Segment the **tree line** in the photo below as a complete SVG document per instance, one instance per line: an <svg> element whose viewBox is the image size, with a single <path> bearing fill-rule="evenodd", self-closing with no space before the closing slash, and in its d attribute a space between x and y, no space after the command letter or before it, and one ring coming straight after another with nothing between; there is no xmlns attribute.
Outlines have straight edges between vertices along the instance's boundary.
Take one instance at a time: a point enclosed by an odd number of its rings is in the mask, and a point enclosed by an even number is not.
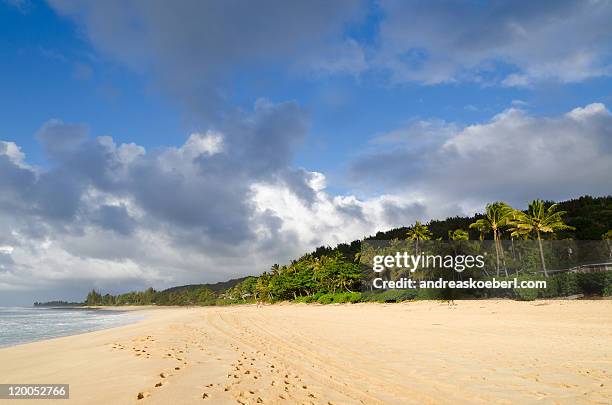
<svg viewBox="0 0 612 405"><path fill-rule="evenodd" d="M411 241L418 253L421 244L433 240L465 241L474 240L491 240L494 247L496 276L508 276L506 264L510 259L503 245L510 241L512 255L521 254L521 250L512 248L515 242L520 246L520 241L532 240L537 242L539 257L539 266L545 278L549 276L545 258L543 241L553 239L573 240L581 238L607 240L612 259L612 196L596 198L587 196L557 204L540 200L531 201L525 211L517 210L503 202L494 202L487 205L484 213L473 217L455 217L440 221L433 220L426 224L417 221L410 226L379 233L363 240ZM360 294L362 282L366 277L360 262L362 241L354 241L349 244L344 243L333 247L323 246L285 265L273 264L270 269L255 277L249 277L222 291L214 291L202 285L184 286L158 292L151 288L144 291L116 295L102 294L94 290L88 294L85 304L92 305L221 305L244 302L293 300L305 302L352 302L362 300L379 300L374 293ZM436 297L436 292L384 292L383 296L398 296L409 298L416 293L428 297ZM531 269L536 268L531 257L520 257L521 261L531 260ZM612 279L603 278L603 290Z"/></svg>

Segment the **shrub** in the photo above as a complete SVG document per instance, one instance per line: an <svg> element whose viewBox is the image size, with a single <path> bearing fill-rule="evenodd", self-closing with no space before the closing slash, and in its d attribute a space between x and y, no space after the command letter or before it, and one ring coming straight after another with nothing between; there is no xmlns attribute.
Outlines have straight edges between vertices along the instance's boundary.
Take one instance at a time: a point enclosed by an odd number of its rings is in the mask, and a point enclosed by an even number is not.
<svg viewBox="0 0 612 405"><path fill-rule="evenodd" d="M294 301L298 303L310 303L315 301L315 297L313 296L298 296Z"/></svg>
<svg viewBox="0 0 612 405"><path fill-rule="evenodd" d="M514 288L513 290L515 294L517 299L524 301L533 301L538 297L539 289L531 288L532 289L526 288ZM524 274L517 277L519 283L522 281L534 280L539 279L532 275L528 275Z"/></svg>
<svg viewBox="0 0 612 405"><path fill-rule="evenodd" d="M563 273L555 276L558 281L558 292L560 296L566 296L578 294L582 292L578 282L578 275L575 273Z"/></svg>
<svg viewBox="0 0 612 405"><path fill-rule="evenodd" d="M383 303L392 302L400 302L413 299L415 298L417 294L416 290L389 290L380 292L379 291L373 292L369 292L363 293L361 297L361 301L366 302L379 302Z"/></svg>
<svg viewBox="0 0 612 405"><path fill-rule="evenodd" d="M319 297L317 301L319 303L324 305L333 303L333 294L329 293L331 294L325 294Z"/></svg>
<svg viewBox="0 0 612 405"><path fill-rule="evenodd" d="M321 304L344 303L352 303L359 302L361 298L361 293L357 292L347 292L343 293L331 293L322 295L318 297L317 302Z"/></svg>
<svg viewBox="0 0 612 405"><path fill-rule="evenodd" d="M356 303L360 301L361 299L361 293L357 292L353 292L349 293L344 293L342 297L343 302L354 303Z"/></svg>
<svg viewBox="0 0 612 405"><path fill-rule="evenodd" d="M524 301L532 301L536 299L538 295L538 289L530 289L524 288L522 289L516 289L514 290L516 295L519 300Z"/></svg>
<svg viewBox="0 0 612 405"><path fill-rule="evenodd" d="M442 289L428 288L422 288L418 290L416 298L418 300L438 300L447 299L446 295L446 291Z"/></svg>
<svg viewBox="0 0 612 405"><path fill-rule="evenodd" d="M603 295L606 296L612 296L612 271L607 271L606 274L605 285L603 291Z"/></svg>
<svg viewBox="0 0 612 405"><path fill-rule="evenodd" d="M605 291L607 286L606 284L609 279L608 272L598 272L596 273L578 273L577 278L578 284L581 290L586 294L590 294L603 295Z"/></svg>
<svg viewBox="0 0 612 405"><path fill-rule="evenodd" d="M560 275L554 275L546 279L547 283L547 288L538 290L538 298L552 298L560 296L560 279L561 281Z"/></svg>

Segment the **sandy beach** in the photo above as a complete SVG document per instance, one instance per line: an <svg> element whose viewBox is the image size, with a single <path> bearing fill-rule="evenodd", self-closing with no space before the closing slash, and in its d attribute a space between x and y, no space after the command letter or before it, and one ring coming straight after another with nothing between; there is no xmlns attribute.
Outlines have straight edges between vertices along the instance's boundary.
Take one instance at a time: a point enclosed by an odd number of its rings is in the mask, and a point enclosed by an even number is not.
<svg viewBox="0 0 612 405"><path fill-rule="evenodd" d="M437 302L417 302L384 305L368 304L322 306L288 305L141 309L144 319L132 325L0 349L0 383L69 383L71 399L48 402L83 404L258 404L299 404L520 403L580 403L609 404L612 400L612 301L549 301L521 302L501 301L460 301L453 307Z"/></svg>

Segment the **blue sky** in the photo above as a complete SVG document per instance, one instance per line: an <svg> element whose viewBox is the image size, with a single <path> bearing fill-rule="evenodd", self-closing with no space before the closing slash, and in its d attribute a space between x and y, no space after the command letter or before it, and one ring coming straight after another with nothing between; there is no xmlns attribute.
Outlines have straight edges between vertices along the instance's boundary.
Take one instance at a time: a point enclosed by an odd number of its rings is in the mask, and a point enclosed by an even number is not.
<svg viewBox="0 0 612 405"><path fill-rule="evenodd" d="M184 117L173 99L164 95L147 76L133 71L97 52L74 21L57 15L46 3L37 1L18 7L6 2L0 6L0 23L2 27L0 77L4 97L0 101L3 138L17 141L32 163L43 164L45 159L33 135L45 121L55 117L68 122L82 122L90 126L94 135L111 135L120 142L135 142L148 148L182 144L190 132L208 126L206 121L195 123ZM400 126L411 120L435 118L466 125L483 121L511 106L513 100L525 101L532 114L559 114L572 108L594 102L611 103L612 80L608 77L598 77L576 83L543 82L529 88L492 86L479 83L452 83L433 85L414 83L390 84L374 72L357 77L349 74L326 76L316 73L292 72L284 66L266 66L259 72L238 72L227 92L233 105L248 108L257 98L264 97L273 101L296 100L310 113L312 127L307 141L295 156L295 165L325 172L342 172L345 161L364 148L372 137ZM344 27L344 34L367 44L377 43L378 25L383 13L374 3L369 3L365 17Z"/></svg>
<svg viewBox="0 0 612 405"><path fill-rule="evenodd" d="M489 201L503 199L520 208L533 198L564 199L586 194L609 194L612 163L612 38L610 1L477 2L363 1L258 2L252 3L181 1L63 1L0 0L0 186L0 289L54 297L63 279L62 293L77 296L92 286L110 290L210 281L259 272L322 244L333 244L411 222L478 211ZM41 266L48 276L30 281Z"/></svg>
<svg viewBox="0 0 612 405"><path fill-rule="evenodd" d="M99 57L78 31L73 23L56 15L44 2L34 2L23 10L5 3L0 4L0 23L2 27L0 77L3 96L0 101L1 119L5 124L2 130L3 138L15 140L20 144L33 163L44 163L44 157L34 135L43 123L51 118L59 118L66 121L87 123L95 134L111 134L118 139L128 142L136 142L152 146L181 143L185 137L185 129L181 124L180 116L173 105L147 86L146 80L117 64Z"/></svg>

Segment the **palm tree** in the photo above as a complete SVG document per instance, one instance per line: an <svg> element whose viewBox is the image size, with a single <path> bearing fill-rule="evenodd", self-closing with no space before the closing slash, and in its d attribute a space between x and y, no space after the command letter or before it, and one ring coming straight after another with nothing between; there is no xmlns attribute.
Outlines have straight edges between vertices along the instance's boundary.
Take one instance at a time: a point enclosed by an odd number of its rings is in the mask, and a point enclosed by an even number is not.
<svg viewBox="0 0 612 405"><path fill-rule="evenodd" d="M507 204L503 202L494 202L486 206L485 217L478 220L471 224L469 228L478 229L482 234L492 230L496 254L496 265L497 275L499 278L500 272L500 255L501 247L500 228L507 225L514 215L514 210ZM504 266L504 268L507 277L507 271Z"/></svg>
<svg viewBox="0 0 612 405"><path fill-rule="evenodd" d="M512 218L508 220L506 225L510 227L507 230L511 239L511 243L513 258L516 261L515 252L518 252L518 258L520 266L522 266L522 258L521 249L515 249L515 240L529 240L529 232L519 228L518 227L517 217L522 213L516 209L513 214Z"/></svg>
<svg viewBox="0 0 612 405"><path fill-rule="evenodd" d="M474 223L470 224L470 228L475 229L479 231L479 240L483 241L485 237L488 232L490 232L490 229L486 222L481 220L478 220Z"/></svg>
<svg viewBox="0 0 612 405"><path fill-rule="evenodd" d="M535 233L538 241L541 262L545 277L548 277L541 239L541 233L553 233L560 230L572 230L576 228L567 225L563 222L562 217L566 211L557 211L558 204L554 204L545 209L545 203L541 200L534 200L529 205L527 213L522 212L518 212L516 216L516 229L524 232Z"/></svg>
<svg viewBox="0 0 612 405"><path fill-rule="evenodd" d="M417 220L414 225L408 228L407 235L408 239L415 241L415 254L420 254L418 253L419 247L419 241L430 240L432 236L432 234L429 229L426 225L421 224L421 222Z"/></svg>
<svg viewBox="0 0 612 405"><path fill-rule="evenodd" d="M457 229L453 231L448 231L449 236L449 240L459 241L462 240L469 240L469 235L467 231L461 229Z"/></svg>

